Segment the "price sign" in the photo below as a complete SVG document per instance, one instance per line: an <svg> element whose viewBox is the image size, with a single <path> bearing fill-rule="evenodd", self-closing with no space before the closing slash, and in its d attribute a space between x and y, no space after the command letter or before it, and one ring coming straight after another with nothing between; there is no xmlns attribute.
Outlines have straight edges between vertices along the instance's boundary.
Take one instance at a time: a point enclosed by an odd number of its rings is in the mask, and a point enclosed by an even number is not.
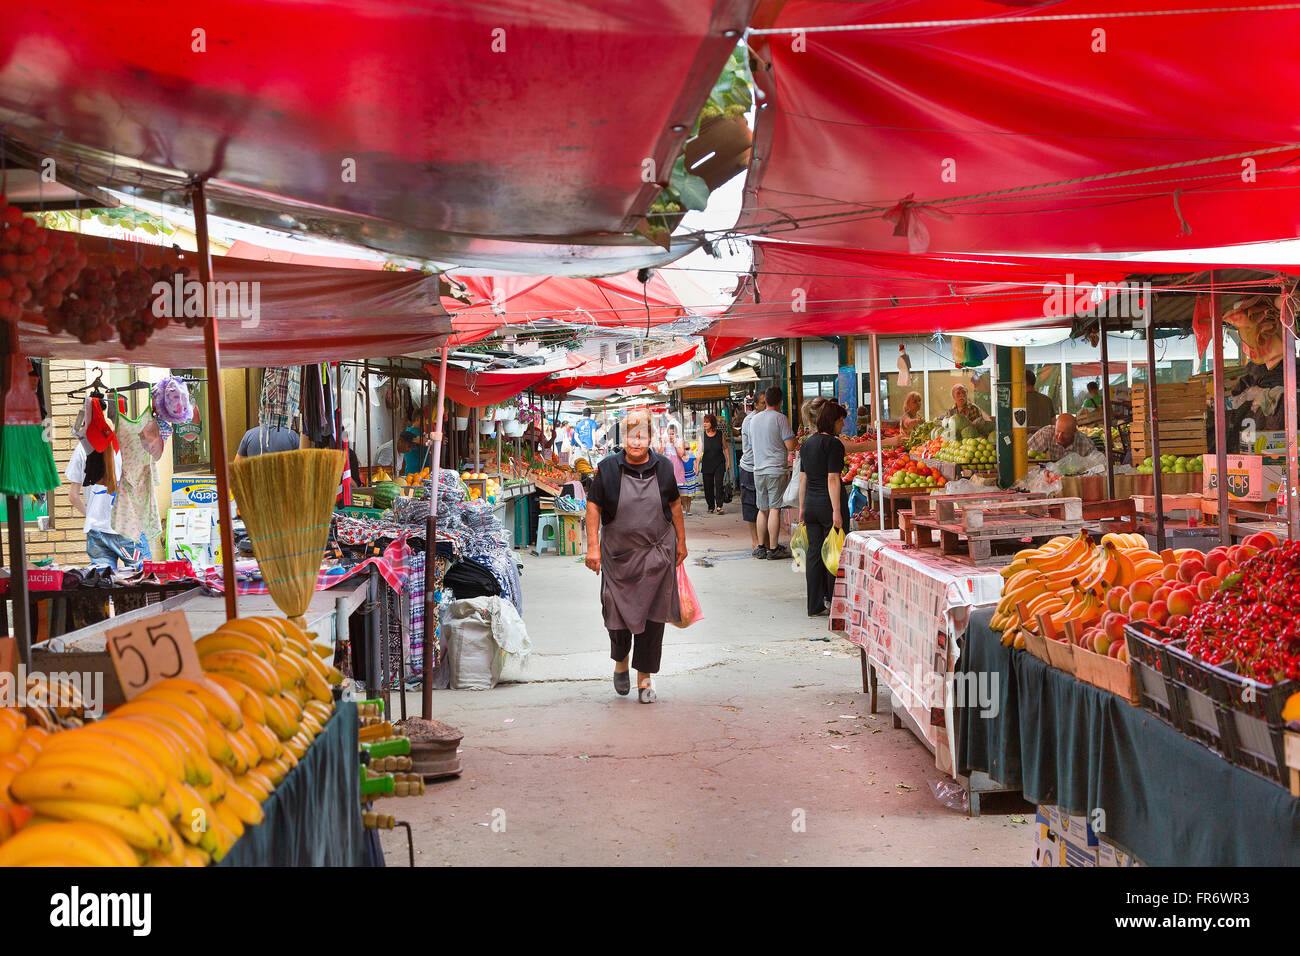
<svg viewBox="0 0 1300 956"><path fill-rule="evenodd" d="M202 678L203 672L196 653L193 639L183 612L173 611L159 616L136 621L110 629L105 632L107 646L126 700L130 700L154 684L170 678L181 677L192 679Z"/></svg>

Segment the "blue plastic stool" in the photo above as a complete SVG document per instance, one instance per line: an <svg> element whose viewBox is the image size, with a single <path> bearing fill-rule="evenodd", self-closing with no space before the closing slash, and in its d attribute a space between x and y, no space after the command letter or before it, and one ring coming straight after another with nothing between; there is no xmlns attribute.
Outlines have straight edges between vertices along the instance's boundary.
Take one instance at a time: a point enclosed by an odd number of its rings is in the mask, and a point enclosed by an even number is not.
<svg viewBox="0 0 1300 956"><path fill-rule="evenodd" d="M533 553L539 555L549 550L558 555L560 551L561 529L559 516L553 513L540 515L537 524L536 543Z"/></svg>

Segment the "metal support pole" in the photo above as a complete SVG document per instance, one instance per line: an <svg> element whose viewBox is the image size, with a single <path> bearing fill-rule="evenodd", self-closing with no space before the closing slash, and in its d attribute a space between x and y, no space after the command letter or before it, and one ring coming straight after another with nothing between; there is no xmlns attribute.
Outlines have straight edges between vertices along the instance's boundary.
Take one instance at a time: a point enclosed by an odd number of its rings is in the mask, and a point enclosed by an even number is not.
<svg viewBox="0 0 1300 956"><path fill-rule="evenodd" d="M1107 473L1107 500L1113 500L1115 495L1114 470L1111 433L1113 418L1109 379L1109 360L1105 308L1102 303L1098 308L1098 321L1101 367L1101 384L1103 404L1103 439Z"/></svg>
<svg viewBox="0 0 1300 956"><path fill-rule="evenodd" d="M1288 449L1292 452L1288 455L1287 470L1286 519L1288 537L1293 540L1300 539L1300 481L1297 474L1297 405L1296 340L1290 308L1289 296L1292 289L1284 282L1282 286L1281 321L1284 332L1284 395Z"/></svg>
<svg viewBox="0 0 1300 956"><path fill-rule="evenodd" d="M1153 302L1149 291L1145 297L1145 305L1147 361L1147 394L1148 404L1149 444L1153 466L1153 488L1156 502L1155 515L1157 551L1164 551L1165 543L1159 437L1159 421L1156 382L1156 365L1154 333Z"/></svg>
<svg viewBox="0 0 1300 956"><path fill-rule="evenodd" d="M222 575L227 619L237 618L237 581L235 573L235 557L225 434L219 343L215 315L207 314L204 323L204 337L208 401L209 432L218 496L217 500L222 554ZM211 288L211 261L204 184L200 181L193 186L192 198L200 282L204 291Z"/></svg>
<svg viewBox="0 0 1300 956"><path fill-rule="evenodd" d="M872 422L875 429L877 452L877 488L879 511L880 530L885 531L884 482L885 478L883 464L881 429L880 397L878 384L879 366L879 354L877 334L873 333L870 336L870 350L871 402Z"/></svg>
<svg viewBox="0 0 1300 956"><path fill-rule="evenodd" d="M1212 334L1214 347L1212 372L1213 376L1215 429L1215 454L1218 501L1218 519L1221 545L1231 545L1231 521L1228 483L1225 479L1226 469L1227 424L1224 377L1224 355L1223 332L1218 293L1215 287L1214 272L1210 273L1210 294Z"/></svg>
<svg viewBox="0 0 1300 956"><path fill-rule="evenodd" d="M436 519L444 420L444 401L448 348L445 344L441 352L437 393L431 470L432 484L429 499L429 513L426 519L426 543L424 609L425 634L422 649L422 682L421 715L424 720L433 720L432 699L433 641L437 640L437 603L435 599Z"/></svg>

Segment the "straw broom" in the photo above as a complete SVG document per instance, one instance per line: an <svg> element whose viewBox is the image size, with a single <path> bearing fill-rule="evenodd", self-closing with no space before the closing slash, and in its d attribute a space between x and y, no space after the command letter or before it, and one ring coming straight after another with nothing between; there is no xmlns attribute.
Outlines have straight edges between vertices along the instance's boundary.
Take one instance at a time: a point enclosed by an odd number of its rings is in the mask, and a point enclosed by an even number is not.
<svg viewBox="0 0 1300 956"><path fill-rule="evenodd" d="M304 616L315 589L344 462L344 453L336 449L308 449L259 455L233 462L229 467L232 488L269 593L285 615L305 630Z"/></svg>

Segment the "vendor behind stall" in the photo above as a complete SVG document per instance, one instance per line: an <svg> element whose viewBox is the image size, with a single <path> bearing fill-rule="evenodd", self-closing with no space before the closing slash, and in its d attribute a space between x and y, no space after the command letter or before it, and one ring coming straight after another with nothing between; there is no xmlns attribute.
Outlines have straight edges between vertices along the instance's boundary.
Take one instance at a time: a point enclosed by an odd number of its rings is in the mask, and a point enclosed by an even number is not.
<svg viewBox="0 0 1300 956"><path fill-rule="evenodd" d="M961 384L955 384L951 390L954 404L948 411L946 417L951 417L955 415L963 415L973 424L989 424L993 420L981 409L969 400L967 388Z"/></svg>
<svg viewBox="0 0 1300 956"><path fill-rule="evenodd" d="M1028 438L1027 448L1029 452L1045 453L1053 461L1058 461L1071 452L1086 457L1097 451L1091 440L1079 431L1075 417L1067 412L1058 416L1054 424L1044 426Z"/></svg>

